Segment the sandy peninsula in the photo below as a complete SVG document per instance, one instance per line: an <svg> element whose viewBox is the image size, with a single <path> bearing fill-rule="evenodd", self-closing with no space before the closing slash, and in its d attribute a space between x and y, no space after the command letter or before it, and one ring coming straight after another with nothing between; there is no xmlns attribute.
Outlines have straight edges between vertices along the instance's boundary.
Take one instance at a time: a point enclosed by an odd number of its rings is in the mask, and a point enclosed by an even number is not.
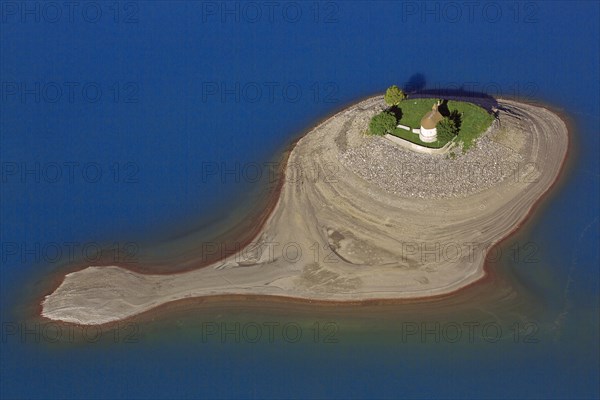
<svg viewBox="0 0 600 400"><path fill-rule="evenodd" d="M415 155L384 138L364 135L370 118L386 106L381 95L354 105L324 121L299 140L289 156L279 200L254 241L240 252L200 269L173 274L145 274L117 266L86 267L66 275L60 285L42 301L42 316L54 320L87 325L104 324L128 318L167 303L188 298L221 295L259 295L323 301L352 302L380 299L414 299L447 294L480 280L485 274L483 266L487 252L492 246L517 228L537 201L557 179L568 148L568 128L557 115L545 108L508 100L498 100L500 117L483 136L475 149L463 156Z"/></svg>

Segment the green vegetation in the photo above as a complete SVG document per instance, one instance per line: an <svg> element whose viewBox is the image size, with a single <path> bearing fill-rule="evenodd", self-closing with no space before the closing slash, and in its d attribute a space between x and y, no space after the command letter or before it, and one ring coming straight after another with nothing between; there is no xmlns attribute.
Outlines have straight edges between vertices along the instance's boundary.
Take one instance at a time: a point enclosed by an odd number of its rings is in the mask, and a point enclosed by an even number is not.
<svg viewBox="0 0 600 400"><path fill-rule="evenodd" d="M371 120L369 124L369 133L373 135L383 136L387 133L392 133L395 128L396 130L397 122L396 116L389 112L383 112L374 116Z"/></svg>
<svg viewBox="0 0 600 400"><path fill-rule="evenodd" d="M385 102L390 106L397 106L406 98L406 94L399 88L396 85L392 85L387 89L385 94L384 97Z"/></svg>
<svg viewBox="0 0 600 400"><path fill-rule="evenodd" d="M441 148L453 139L461 143L464 151L472 147L478 137L487 130L494 118L482 108L472 103L451 100L443 103L439 108L440 113L446 117L437 125L438 141L431 143L425 143L420 140L418 134L397 127L398 122L413 129L420 128L420 122L423 116L432 109L433 104L439 99L429 98L406 99L406 94L395 85L388 87L384 97L385 101L390 107L385 111L373 117L369 124L369 134L383 136L388 133L422 146L430 148Z"/></svg>
<svg viewBox="0 0 600 400"><path fill-rule="evenodd" d="M455 121L455 120L449 117L444 117L443 120L438 123L437 128L437 136L439 140L446 143L451 140L458 135L459 130Z"/></svg>
<svg viewBox="0 0 600 400"><path fill-rule="evenodd" d="M457 140L463 144L463 150L468 150L474 143L477 138L489 127L493 120L493 116L489 114L482 108L471 103L450 100L446 103L447 109L445 110L440 105L440 111L444 116L444 111L448 114L448 119L453 121L455 126L458 130ZM438 99L433 98L405 99L399 108L400 112L395 114L402 115L398 123L414 128L420 128L420 120L427 112L431 110L433 105ZM432 148L438 148L444 146L452 137L444 134L440 134L440 127L443 123L438 124L438 141L431 143L424 143L419 140L417 134L401 129L396 129L391 133L397 136L417 144ZM446 129L442 126L441 130Z"/></svg>

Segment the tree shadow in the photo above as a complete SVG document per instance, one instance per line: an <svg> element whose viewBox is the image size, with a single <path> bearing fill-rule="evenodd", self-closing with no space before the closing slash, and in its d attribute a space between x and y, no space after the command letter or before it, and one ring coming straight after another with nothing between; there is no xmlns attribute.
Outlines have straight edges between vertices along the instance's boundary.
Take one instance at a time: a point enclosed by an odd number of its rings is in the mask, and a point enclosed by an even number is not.
<svg viewBox="0 0 600 400"><path fill-rule="evenodd" d="M405 93L415 93L419 91L424 90L426 86L426 80L424 75L420 73L416 73L411 76L408 81L403 84L402 88Z"/></svg>
<svg viewBox="0 0 600 400"><path fill-rule="evenodd" d="M444 117L449 119L453 121L459 131L462 123L462 114L455 109L451 111L448 106L448 99L442 99L440 104L438 107L438 112Z"/></svg>
<svg viewBox="0 0 600 400"><path fill-rule="evenodd" d="M498 108L498 103L496 99L489 94L466 89L463 86L459 88L446 88L424 89L414 93L411 97L414 98L428 98L435 97L439 98L442 97L446 100L462 100L474 103L482 107L489 113Z"/></svg>
<svg viewBox="0 0 600 400"><path fill-rule="evenodd" d="M490 113L499 108L497 100L492 96L486 93L467 88L464 83L459 87L450 83L448 87L442 87L427 89L426 87L427 81L425 75L421 73L415 73L402 85L402 89L413 98L443 98L447 100L465 100L476 104L480 106Z"/></svg>
<svg viewBox="0 0 600 400"><path fill-rule="evenodd" d="M400 121L402 117L403 113L401 108L395 105L394 105L390 107L386 110L395 116L397 121Z"/></svg>
<svg viewBox="0 0 600 400"><path fill-rule="evenodd" d="M456 127L459 132L462 124L462 114L457 111L459 110L453 110L449 113L448 118L453 121L454 121Z"/></svg>

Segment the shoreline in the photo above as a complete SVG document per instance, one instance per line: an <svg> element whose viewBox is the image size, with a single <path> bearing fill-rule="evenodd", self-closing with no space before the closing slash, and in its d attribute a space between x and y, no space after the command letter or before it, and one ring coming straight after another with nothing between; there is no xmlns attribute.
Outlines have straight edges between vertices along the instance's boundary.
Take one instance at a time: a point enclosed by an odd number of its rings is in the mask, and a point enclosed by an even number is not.
<svg viewBox="0 0 600 400"><path fill-rule="evenodd" d="M93 325L109 325L115 322L122 322L135 317L141 317L153 312L160 313L163 308L167 309L175 302L179 305L188 301L195 303L202 299L211 297L223 299L241 298L246 299L270 299L292 303L305 303L319 305L347 305L392 304L423 303L443 299L489 280L491 275L489 270L488 259L491 250L499 246L508 239L528 221L541 201L545 200L549 193L558 183L563 181L565 174L565 161L569 159L572 145L570 140L572 127L566 122L564 118L560 118L567 127L567 148L562 158L557 175L550 185L543 191L525 213L510 230L506 232L489 248L485 254L481 276L468 283L439 294L427 295L408 298L383 298L352 300L343 300L306 298L273 294L212 294L185 299L178 299L157 305L149 309L125 318L115 321ZM349 108L353 108L360 104L381 97L379 96L372 96L349 107L343 109L326 118L314 127L307 130L304 135L292 142L288 147L289 151L284 158L287 165L292 148L297 147L299 141L309 133L318 129L324 124L342 114ZM260 225L256 230L257 234L271 217L280 201L281 190L286 180L285 169L277 185L276 196L270 195L271 200L275 197L278 201L269 201L274 207L266 207ZM178 275L186 272L178 271L173 273L145 272L143 274L162 275ZM42 304L38 301L40 316L44 319L55 321L42 315ZM54 289L62 285L67 275L63 275L60 283ZM200 269L205 267L193 266L193 270ZM539 102L534 106L539 108ZM126 267L122 269L130 269Z"/></svg>
<svg viewBox="0 0 600 400"><path fill-rule="evenodd" d="M251 215L254 211L262 223L255 225L255 232L242 240L236 235L231 236L237 239L234 243L240 243L245 246L257 238L262 228L275 209L285 180L285 169L292 151L300 139L301 139L317 126L336 116L349 107L364 101L377 97L383 94L372 94L360 98L356 101L351 101L339 107L317 120L316 124L302 130L295 136L291 138L287 144L283 146L280 155L274 159L280 159L276 188L267 193L266 201L259 206L263 210L250 210ZM50 282L44 282L41 289L33 289L36 293L32 302L28 299L23 301L24 309L29 310L33 307L33 312L25 311L29 318L40 318L57 323L72 324L64 321L55 321L42 316L42 304L45 298L53 292L61 285L68 274L84 270L87 266L73 264L59 268L48 276L44 275L38 278L45 278ZM124 267L138 273L151 275L167 275L183 273L206 267L212 262L223 260L227 256L223 256L211 261L207 261L180 269L174 272L162 270L156 267L147 268L130 265ZM237 232L243 230L240 222L230 229Z"/></svg>

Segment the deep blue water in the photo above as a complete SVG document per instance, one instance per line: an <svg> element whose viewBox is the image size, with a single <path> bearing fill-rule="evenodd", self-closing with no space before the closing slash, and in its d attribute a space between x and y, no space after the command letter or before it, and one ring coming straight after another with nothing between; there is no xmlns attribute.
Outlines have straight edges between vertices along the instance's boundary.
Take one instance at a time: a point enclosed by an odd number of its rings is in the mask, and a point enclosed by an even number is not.
<svg viewBox="0 0 600 400"><path fill-rule="evenodd" d="M60 3L2 1L0 36L1 116L1 298L2 310L1 398L234 397L598 397L598 285L599 76L600 8L597 2L479 2L471 15L462 3L416 2L277 2L273 9L266 2L116 2L81 2L72 14ZM242 167L270 160L286 143L320 119L360 98L384 91L391 83L404 84L418 73L425 88L454 87L520 98L530 97L562 109L574 122L573 166L558 194L548 199L527 235L542 248L540 266L523 272L522 279L531 281L551 320L565 311L559 340L526 347L507 344L484 346L385 346L365 327L363 337L327 347L312 345L193 345L164 340L106 347L90 345L55 348L7 334L10 327L21 326L13 311L23 283L68 260L69 243L76 242L75 257L96 249L96 243L116 242L119 247L147 238L174 235L186 228L223 215L225 206L242 206L253 184L243 179ZM222 182L219 175L202 176L212 167L234 169Z"/></svg>

